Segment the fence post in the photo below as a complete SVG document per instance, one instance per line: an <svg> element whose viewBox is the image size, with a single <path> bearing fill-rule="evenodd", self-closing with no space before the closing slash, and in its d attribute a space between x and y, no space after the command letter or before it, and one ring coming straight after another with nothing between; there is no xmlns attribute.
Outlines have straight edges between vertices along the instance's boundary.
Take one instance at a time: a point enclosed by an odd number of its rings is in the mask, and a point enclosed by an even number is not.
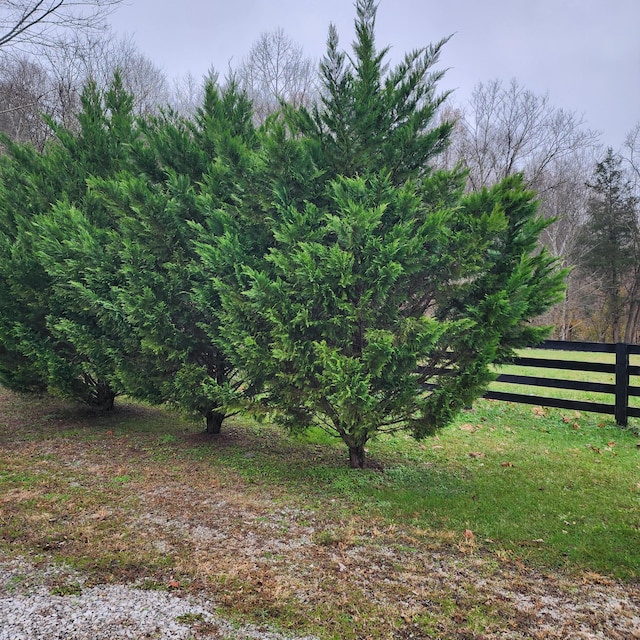
<svg viewBox="0 0 640 640"><path fill-rule="evenodd" d="M628 370L629 360L628 345L624 343L616 343L615 386L615 416L616 424L620 426L627 426L628 417L627 415L629 377Z"/></svg>

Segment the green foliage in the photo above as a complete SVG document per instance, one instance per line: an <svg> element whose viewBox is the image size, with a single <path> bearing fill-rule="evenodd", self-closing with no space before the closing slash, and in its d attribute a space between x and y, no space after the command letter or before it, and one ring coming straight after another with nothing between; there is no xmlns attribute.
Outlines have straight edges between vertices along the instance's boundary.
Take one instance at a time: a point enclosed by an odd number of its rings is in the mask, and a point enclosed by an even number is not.
<svg viewBox="0 0 640 640"><path fill-rule="evenodd" d="M322 168L331 176L339 175L350 177L383 170L389 173L393 184L402 184L405 180L431 174L430 160L446 148L449 134L453 126L450 122L434 126L433 121L438 108L446 98L446 94L437 96L435 87L445 72L432 70L447 40L408 53L397 67L389 71L385 60L390 47L377 50L375 44L375 23L377 4L372 0L357 0L356 36L351 57L340 50L336 27L330 27L326 55L321 65L322 101L309 112L305 109L287 113L298 130L316 142Z"/></svg>
<svg viewBox="0 0 640 640"><path fill-rule="evenodd" d="M482 263L478 276L468 280L461 289L463 295L456 295L451 302L441 306L440 317L448 317L471 313L481 331L496 330L500 336L496 355L502 360L512 355L512 349L538 343L546 337L549 328L529 325L526 320L537 317L548 307L561 299L567 270L557 269L557 263L539 243L539 235L551 222L536 215L538 204L533 193L525 188L522 176L510 176L491 188L467 195L461 199L460 221L466 226L471 221L480 220L490 212L492 216L499 216L503 221L498 231L491 235L484 251L475 255ZM484 236L492 230L483 229L482 224L475 230Z"/></svg>
<svg viewBox="0 0 640 640"><path fill-rule="evenodd" d="M388 50L377 51L374 44L375 4L369 0L357 1L356 40L351 58L338 51L335 30L330 31L327 56L323 64L323 104L312 111L285 109L284 120L291 134L284 139L306 180L289 180L266 169L262 182L264 217L256 221L254 208L243 206L223 211L224 234L198 245L201 258L214 278L223 308L221 331L233 362L247 374L264 405L293 430L316 425L341 438L348 446L352 466L364 466L364 444L380 433L406 430L421 438L450 422L458 410L482 392L492 377L489 365L513 347L540 339L545 331L528 328L525 323L558 299L563 279L549 255L536 249L538 236L547 223L536 217L536 202L517 177L480 193L463 196L463 174L431 169L431 159L445 147L452 124L432 125L441 98L435 97L435 84L442 74L430 72L444 43L408 55L398 67L388 72L384 60ZM215 273L223 255L232 256L233 269ZM267 242L261 257L251 241L257 234ZM285 124L265 129L264 136L282 136ZM274 148L264 144L264 167L270 167Z"/></svg>
<svg viewBox="0 0 640 640"><path fill-rule="evenodd" d="M598 275L616 278L625 269L633 255L634 241L638 232L635 211L637 200L633 195L632 186L622 170L622 159L609 149L603 161L598 163L594 172L593 181L588 185L592 193L592 197L589 203L588 217L585 240L590 240L588 250L583 257L583 263L593 268Z"/></svg>
<svg viewBox="0 0 640 640"><path fill-rule="evenodd" d="M245 189L255 135L251 122L251 109L245 98L231 85L222 91L210 84L194 122L187 122L169 113L143 124L140 138L131 145L131 170L106 179L91 181L91 192L117 222L118 232L108 240L116 259L118 289L109 294L112 307L125 318L139 357L132 368L121 353L120 371L125 389L132 396L154 402L168 402L206 419L208 432L217 432L226 416L233 410L241 383L241 377L226 358L219 344L216 295L204 305L197 304L190 292L196 285L207 286L207 277L199 266L193 243L206 221L212 221L206 233L215 234L216 209L225 205L232 206ZM92 289L100 296L99 288Z"/></svg>
<svg viewBox="0 0 640 640"><path fill-rule="evenodd" d="M7 151L0 164L0 299L0 381L12 388L22 390L49 390L81 400L100 409L110 409L119 386L112 373L113 352L118 346L104 341L100 318L94 312L88 313L88 301L80 293L75 279L79 270L92 269L105 281L104 265L109 263L100 239L87 234L88 224L107 226L109 221L87 191L88 177L109 175L122 168L126 158L126 144L135 137L131 98L123 90L120 80L117 76L108 91L102 93L93 85L88 85L82 96L82 110L78 117L80 130L76 133L50 123L58 138L41 154L29 147L4 141Z"/></svg>
<svg viewBox="0 0 640 640"><path fill-rule="evenodd" d="M601 284L605 297L607 323L611 328L611 338L615 343L622 339L623 312L626 305L631 303L632 309L638 305L637 276L640 270L640 253L639 248L640 230L638 226L638 199L634 194L632 185L622 167L622 160L609 149L604 160L597 164L592 182L588 184L592 193L587 212L587 220L581 230L577 253L574 257L582 271L595 277Z"/></svg>

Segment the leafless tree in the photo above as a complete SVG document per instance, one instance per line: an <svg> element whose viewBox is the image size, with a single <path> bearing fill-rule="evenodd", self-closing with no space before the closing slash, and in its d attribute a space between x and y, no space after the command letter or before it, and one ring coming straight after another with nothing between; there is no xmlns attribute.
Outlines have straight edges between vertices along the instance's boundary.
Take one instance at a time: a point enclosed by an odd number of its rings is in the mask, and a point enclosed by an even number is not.
<svg viewBox="0 0 640 640"><path fill-rule="evenodd" d="M256 120L262 121L271 113L277 110L283 101L294 106L309 105L317 95L317 75L316 66L311 58L305 57L302 47L296 44L284 33L283 29L279 28L274 31L263 33L252 47L249 53L235 73L239 83L253 101Z"/></svg>
<svg viewBox="0 0 640 640"><path fill-rule="evenodd" d="M548 218L552 218L556 221L545 229L541 236L541 240L551 253L559 259L563 267L573 267L577 257L583 249L578 242L578 232L585 219L588 202L590 196L586 181L591 172L596 159L595 149L587 148L568 157L557 159L551 163L539 178L537 186L541 212ZM585 305L587 300L591 300L598 292L593 282L574 270L569 274L565 299L547 312L542 321L546 324L551 324L556 327L556 337L560 339L569 339L580 336L583 329L585 314L588 309Z"/></svg>
<svg viewBox="0 0 640 640"><path fill-rule="evenodd" d="M41 114L46 110L50 87L50 80L45 69L32 60L26 57L12 58L0 56L0 130L14 140L20 142L28 142L38 149L42 149L51 134L51 130L42 119Z"/></svg>
<svg viewBox="0 0 640 640"><path fill-rule="evenodd" d="M201 103L204 95L204 80L198 80L193 74L189 73L181 77L175 78L171 90L169 103L176 113L185 117L190 117L194 114Z"/></svg>
<svg viewBox="0 0 640 640"><path fill-rule="evenodd" d="M499 79L486 83L479 83L474 90L468 107L462 109L454 139L454 154L468 167L471 186L475 189L492 184L513 173L523 172L529 183L535 186L549 166L597 143L598 133L585 128L583 119L576 113L553 107L548 95L538 95L524 88L515 79L505 86Z"/></svg>
<svg viewBox="0 0 640 640"><path fill-rule="evenodd" d="M197 79L193 74L189 73L181 77L175 78L170 92L169 105L175 113L182 117L191 118L195 115L203 101L205 93L205 88L208 83L218 86L221 84L219 74L212 66L201 79ZM230 77L224 81L230 81L235 79L234 71L230 71Z"/></svg>
<svg viewBox="0 0 640 640"><path fill-rule="evenodd" d="M134 96L134 111L139 114L151 113L167 103L169 98L169 86L165 75L152 61L139 52L131 38L112 39L110 34L101 37L85 32L79 32L62 47L46 51L38 59L47 68L52 81L51 99L47 114L68 127L73 127L83 87L89 81L93 81L99 86L108 86L117 70L122 79L125 89Z"/></svg>
<svg viewBox="0 0 640 640"><path fill-rule="evenodd" d="M134 111L139 114L146 114L153 113L168 103L170 95L170 87L165 73L151 60L138 50L132 38L125 38L110 40L102 39L86 62L86 75L100 85L107 85L112 79L114 74L117 70L122 79L125 90L134 95Z"/></svg>
<svg viewBox="0 0 640 640"><path fill-rule="evenodd" d="M104 25L105 19L123 0L3 0L0 4L0 48L5 48L10 44L12 48L33 50L33 47L43 48L57 46L64 41L69 32L80 30L93 30Z"/></svg>
<svg viewBox="0 0 640 640"><path fill-rule="evenodd" d="M623 145L623 156L627 163L627 164L635 179L637 188L640 189L640 122L638 122L628 134Z"/></svg>
<svg viewBox="0 0 640 640"><path fill-rule="evenodd" d="M116 71L121 75L125 89L134 96L134 113L143 114L154 112L168 103L170 96L169 85L163 72L138 50L131 39L117 39L80 32L69 39L63 46L44 50L37 57L24 54L19 57L0 52L0 129L15 141L30 142L40 150L53 133L43 116L47 116L57 123L72 129L77 125L76 116L79 110L82 91L88 81L94 81L97 85L106 87L112 80Z"/></svg>

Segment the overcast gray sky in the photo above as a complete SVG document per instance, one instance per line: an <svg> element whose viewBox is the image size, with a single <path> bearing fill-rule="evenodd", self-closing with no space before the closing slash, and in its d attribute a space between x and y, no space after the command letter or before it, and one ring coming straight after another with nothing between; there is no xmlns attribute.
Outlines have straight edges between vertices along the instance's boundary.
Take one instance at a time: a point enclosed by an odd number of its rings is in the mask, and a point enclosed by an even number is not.
<svg viewBox="0 0 640 640"><path fill-rule="evenodd" d="M538 93L549 93L553 105L583 114L589 127L603 132L603 143L619 149L625 136L640 119L640 0L381 0L377 15L377 45L392 45L391 56L399 59L405 52L454 34L442 53L440 68L449 68L442 89L455 89L456 102L464 103L476 83L495 79L518 79L521 85ZM282 27L288 36L303 47L307 55L320 58L324 53L329 22L336 24L343 48L351 48L355 11L350 0L160 0L126 0L111 19L114 30L133 36L139 48L171 77L192 73L199 78L212 66L224 74L230 64L236 66L261 34Z"/></svg>

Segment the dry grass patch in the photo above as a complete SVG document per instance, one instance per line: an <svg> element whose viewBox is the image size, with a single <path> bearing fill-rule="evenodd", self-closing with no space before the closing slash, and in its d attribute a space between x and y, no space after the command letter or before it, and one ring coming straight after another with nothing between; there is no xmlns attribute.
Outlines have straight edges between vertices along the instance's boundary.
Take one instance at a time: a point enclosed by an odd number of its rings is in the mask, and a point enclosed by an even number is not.
<svg viewBox="0 0 640 640"><path fill-rule="evenodd" d="M25 557L41 566L63 565L77 571L86 585L114 582L205 596L228 617L336 639L453 638L478 640L496 638L640 638L640 592L636 583L622 584L594 573L558 573L538 568L463 529L434 528L394 518L354 501L348 483L341 489L346 473L331 447L292 440L265 426L263 431L237 421L214 441L200 434L200 427L158 410L131 405L109 417L94 417L63 403L33 402L0 390L0 547L5 555ZM79 589L77 578L65 575L51 588ZM204 628L193 637L208 637Z"/></svg>

